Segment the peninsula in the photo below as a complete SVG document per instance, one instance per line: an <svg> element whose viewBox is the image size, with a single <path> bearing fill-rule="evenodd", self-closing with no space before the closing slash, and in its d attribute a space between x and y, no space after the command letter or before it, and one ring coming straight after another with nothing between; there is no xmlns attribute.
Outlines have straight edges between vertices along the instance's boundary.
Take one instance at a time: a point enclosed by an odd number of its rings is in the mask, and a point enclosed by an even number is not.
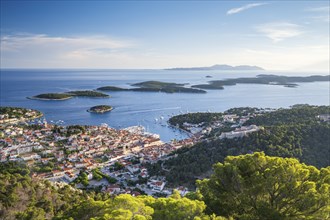
<svg viewBox="0 0 330 220"><path fill-rule="evenodd" d="M108 105L99 105L91 107L89 110L86 111L93 113L101 113L109 112L114 109L113 108L113 107Z"/></svg>
<svg viewBox="0 0 330 220"><path fill-rule="evenodd" d="M43 113L39 111L31 109L22 108L16 107L0 107L0 124L6 124L6 123L10 124L14 124L18 122L29 121L34 119L39 118L43 116Z"/></svg>

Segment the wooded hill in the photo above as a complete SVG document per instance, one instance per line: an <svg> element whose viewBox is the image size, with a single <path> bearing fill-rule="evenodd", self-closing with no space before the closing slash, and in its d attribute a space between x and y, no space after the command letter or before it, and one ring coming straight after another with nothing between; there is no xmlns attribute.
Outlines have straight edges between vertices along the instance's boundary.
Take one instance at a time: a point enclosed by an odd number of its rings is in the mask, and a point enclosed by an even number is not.
<svg viewBox="0 0 330 220"><path fill-rule="evenodd" d="M329 166L330 164L330 123L321 121L316 117L321 114L329 114L330 110L330 106L319 106L297 105L289 109L280 109L276 111L263 114L247 121L245 125L254 124L265 127L258 132L249 134L249 136L238 139L224 139L220 140L216 137L200 143L188 148L182 148L175 152L177 156L165 161L163 165L169 172L166 171L161 168L161 162L156 163L148 167L151 175L164 175L171 185L185 185L194 188L195 180L205 176L210 171L213 164L219 162L223 162L225 157L231 155L238 155L262 151L266 153L266 155L296 158L309 165L313 165L319 168ZM201 112L198 118L202 118Z"/></svg>

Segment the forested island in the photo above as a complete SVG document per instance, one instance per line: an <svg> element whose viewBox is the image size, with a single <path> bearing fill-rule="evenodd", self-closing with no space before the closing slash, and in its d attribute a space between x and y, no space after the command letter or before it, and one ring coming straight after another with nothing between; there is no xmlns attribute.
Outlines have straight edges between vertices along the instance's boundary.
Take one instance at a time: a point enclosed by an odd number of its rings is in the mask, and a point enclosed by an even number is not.
<svg viewBox="0 0 330 220"><path fill-rule="evenodd" d="M69 94L73 96L84 97L111 97L108 95L100 92L89 90L76 90L78 91L74 91L66 92Z"/></svg>
<svg viewBox="0 0 330 220"><path fill-rule="evenodd" d="M73 97L71 94L63 93L43 93L45 94L41 94L34 96L30 97L26 97L29 99L46 100L65 100L69 99Z"/></svg>
<svg viewBox="0 0 330 220"><path fill-rule="evenodd" d="M211 81L207 84L192 85L191 87L184 87L188 84L181 84L165 82L155 81L148 81L137 83L131 85L139 88L122 88L114 86L106 86L97 88L97 90L106 91L133 91L154 92L177 93L207 93L202 89L211 90L211 89L218 90L222 90L226 86L233 86L239 84L254 84L275 85L279 85L287 87L294 88L299 85L296 83L300 83L326 81L330 81L329 75L325 76L313 75L315 76L286 76L270 75L262 74L255 77L246 77Z"/></svg>
<svg viewBox="0 0 330 220"><path fill-rule="evenodd" d="M114 109L113 108L113 107L108 105L99 105L91 107L89 110L86 111L93 113L101 113L109 112Z"/></svg>
<svg viewBox="0 0 330 220"><path fill-rule="evenodd" d="M75 91L71 91L64 93L47 93L41 94L34 96L30 97L26 97L29 99L46 100L66 100L75 97L96 97L94 98L102 97L100 98L111 97L108 95L100 92L89 90L84 90L80 91L79 90Z"/></svg>
<svg viewBox="0 0 330 220"><path fill-rule="evenodd" d="M209 84L205 84L193 85L192 87L196 88L205 89L224 89L224 86L232 86L238 84L256 84L277 85L281 85L287 87L295 87L299 85L295 83L317 82L318 81L330 81L329 75L323 76L317 75L302 77L304 76L286 76L270 75L262 74L255 77L246 78L248 77L237 78L222 80L218 80L210 81Z"/></svg>
<svg viewBox="0 0 330 220"><path fill-rule="evenodd" d="M206 91L199 89L183 87L187 84L181 84L165 82L155 81L146 81L144 82L137 83L130 85L136 87L140 87L138 88L134 88L126 89L118 87L112 86L106 86L98 88L97 89L97 90L106 91L131 91L150 92L154 92L175 93L206 93Z"/></svg>
<svg viewBox="0 0 330 220"><path fill-rule="evenodd" d="M165 170L161 168L161 162L149 166L154 175L165 175L167 180L175 185L185 184L190 187L194 187L195 180L210 171L213 163L222 162L227 155L240 155L258 151L262 151L271 156L291 157L298 158L301 162L321 168L330 166L330 149L329 145L330 141L330 125L329 121L319 120L322 115L328 116L330 112L330 106L320 106L296 105L289 109L281 109L260 114L258 108L236 108L223 114L241 113L244 117L249 110L255 116L245 122L243 125L247 126L253 124L264 127L257 132L255 132L241 138L227 139L220 139L219 137L222 132L226 132L236 129L230 126L238 122L226 122L220 127L212 130L206 140L191 147L182 148L172 154L176 156L165 161L162 166L166 168ZM170 119L170 123L176 124L182 126L184 122L197 123L210 123L221 118L222 113L193 113L180 116L176 116ZM165 171L170 169L170 172Z"/></svg>
<svg viewBox="0 0 330 220"><path fill-rule="evenodd" d="M304 77L300 76L289 76L267 75L263 74L256 77L246 77L211 81L207 84L192 85L191 87L186 87L187 84L181 84L168 82L154 81L146 81L130 85L137 88L124 88L113 86L105 86L97 88L96 90L103 91L127 91L150 92L178 93L197 93L202 94L207 92L202 89L211 90L209 89L222 90L226 86L231 86L239 84L254 84L275 85L279 85L293 88L298 86L297 82L298 83L314 82L323 81L330 81L329 75L325 76L321 76L317 75ZM26 98L32 99L45 100L65 100L69 99L73 97L110 97L109 95L101 92L90 90L80 90L75 91L71 91L63 93L46 93Z"/></svg>
<svg viewBox="0 0 330 220"><path fill-rule="evenodd" d="M129 89L122 88L113 86L103 86L105 87L101 87L97 88L97 90L106 91L128 91Z"/></svg>

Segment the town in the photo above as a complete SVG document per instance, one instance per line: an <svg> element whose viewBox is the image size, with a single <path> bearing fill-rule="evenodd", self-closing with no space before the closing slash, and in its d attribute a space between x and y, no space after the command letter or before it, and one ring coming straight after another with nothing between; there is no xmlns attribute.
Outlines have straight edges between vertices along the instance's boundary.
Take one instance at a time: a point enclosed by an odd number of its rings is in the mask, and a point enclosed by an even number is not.
<svg viewBox="0 0 330 220"><path fill-rule="evenodd" d="M169 155L182 147L189 147L207 138L211 131L229 124L233 130L229 132L223 132L216 138L240 138L260 129L257 125L241 126L244 122L255 115L251 114L240 116L234 114L229 114L207 125L203 123L195 124L184 123L184 129L191 134L189 138L181 140L173 140L167 144L160 140L159 135L146 132L142 126L135 126L119 130L112 128L105 124L98 126L85 126L79 125L61 126L49 123L44 119L32 124L22 123L1 123L0 140L0 162L11 161L23 161L31 167L35 178L47 179L52 182L63 182L69 184L73 184L78 188L84 189L88 188L95 189L113 194L127 193L134 195L146 194L157 196L163 196L170 195L174 188L167 186L165 177L159 176L150 176L146 167L147 163L154 163L160 160L165 160L174 155ZM175 187L184 196L189 190L183 186ZM26 111L26 117L31 116L31 111Z"/></svg>

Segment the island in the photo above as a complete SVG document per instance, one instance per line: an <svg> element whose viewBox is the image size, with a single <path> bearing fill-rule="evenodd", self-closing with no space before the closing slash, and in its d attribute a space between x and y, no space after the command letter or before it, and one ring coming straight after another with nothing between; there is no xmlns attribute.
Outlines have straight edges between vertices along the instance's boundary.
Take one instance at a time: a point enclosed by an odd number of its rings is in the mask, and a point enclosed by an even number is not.
<svg viewBox="0 0 330 220"><path fill-rule="evenodd" d="M108 95L100 92L88 90L84 90L80 91L78 90L76 91L71 91L64 93L47 93L41 94L34 96L30 97L26 97L29 99L44 100L66 100L75 97L89 97L100 98L111 97Z"/></svg>
<svg viewBox="0 0 330 220"><path fill-rule="evenodd" d="M19 122L28 121L38 118L42 117L44 115L41 112L36 110L23 108L15 107L0 107L0 124L11 124Z"/></svg>
<svg viewBox="0 0 330 220"><path fill-rule="evenodd" d="M99 105L91 107L89 110L86 111L93 113L102 113L109 112L113 110L113 107L108 105Z"/></svg>
<svg viewBox="0 0 330 220"><path fill-rule="evenodd" d="M187 84L181 84L165 82L157 81L145 81L143 82L132 84L132 86L137 86L143 88L158 88L175 87L181 87Z"/></svg>
<svg viewBox="0 0 330 220"><path fill-rule="evenodd" d="M224 86L230 86L238 84L257 84L276 85L280 85L291 88L295 88L299 85L295 83L315 82L320 81L330 81L329 75L321 76L322 75L304 76L286 76L270 75L262 74L260 75L255 76L257 77L252 77L248 78L248 77L237 78L222 80L217 80L211 81L210 80L208 84L203 84L195 85L191 86L194 88L207 89L224 89Z"/></svg>
<svg viewBox="0 0 330 220"><path fill-rule="evenodd" d="M146 82L135 83L137 84L132 84L132 86L136 86L141 88L130 89L133 91L142 91L151 92L149 91L156 92L175 93L206 93L206 91L198 89L183 87L187 84L181 84L165 82L155 81L144 81Z"/></svg>
<svg viewBox="0 0 330 220"><path fill-rule="evenodd" d="M67 93L73 95L71 96L87 97L111 97L108 95L100 92L89 90L79 90L75 91L71 91Z"/></svg>
<svg viewBox="0 0 330 220"><path fill-rule="evenodd" d="M26 97L29 99L46 100L65 100L69 99L73 97L71 94L63 93L43 93L45 94L41 94L34 96L30 97Z"/></svg>
<svg viewBox="0 0 330 220"><path fill-rule="evenodd" d="M97 90L106 91L129 91L150 92L154 92L175 93L206 93L206 91L199 89L183 87L188 84L180 84L167 82L155 81L146 81L138 83L137 83L130 85L139 88L134 88L126 89L118 87L112 86L106 86L98 88L97 89Z"/></svg>
<svg viewBox="0 0 330 220"><path fill-rule="evenodd" d="M260 71L264 70L263 68L256 66L242 65L236 66L232 66L223 64L221 65L217 64L212 66L206 67L192 67L178 68L174 68L164 69L167 70L183 70L185 71L190 70L195 71L208 70L206 71L213 70L255 70Z"/></svg>
<svg viewBox="0 0 330 220"><path fill-rule="evenodd" d="M128 91L129 89L122 88L113 86L103 86L105 87L101 87L97 88L97 90L106 91Z"/></svg>

